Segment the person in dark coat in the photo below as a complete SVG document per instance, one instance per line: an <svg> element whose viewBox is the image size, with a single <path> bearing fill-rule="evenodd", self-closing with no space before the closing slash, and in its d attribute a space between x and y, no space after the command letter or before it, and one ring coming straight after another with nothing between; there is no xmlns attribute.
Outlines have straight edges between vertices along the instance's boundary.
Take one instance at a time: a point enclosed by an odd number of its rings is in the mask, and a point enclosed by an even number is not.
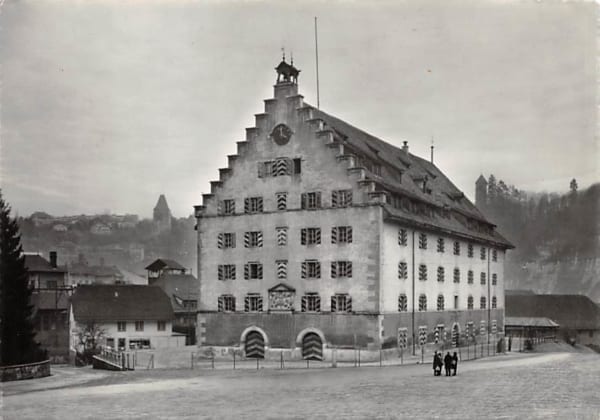
<svg viewBox="0 0 600 420"><path fill-rule="evenodd" d="M433 361L433 366L434 376L438 376L438 352L436 351L434 352Z"/></svg>
<svg viewBox="0 0 600 420"><path fill-rule="evenodd" d="M452 361L452 357L448 351L446 355L444 358L444 364L446 376L451 376L451 369Z"/></svg>
<svg viewBox="0 0 600 420"><path fill-rule="evenodd" d="M437 354L437 376L441 376L441 373L443 365L442 353L440 352L438 353Z"/></svg>
<svg viewBox="0 0 600 420"><path fill-rule="evenodd" d="M457 371L458 357L456 352L454 352L452 358L452 376L456 376Z"/></svg>

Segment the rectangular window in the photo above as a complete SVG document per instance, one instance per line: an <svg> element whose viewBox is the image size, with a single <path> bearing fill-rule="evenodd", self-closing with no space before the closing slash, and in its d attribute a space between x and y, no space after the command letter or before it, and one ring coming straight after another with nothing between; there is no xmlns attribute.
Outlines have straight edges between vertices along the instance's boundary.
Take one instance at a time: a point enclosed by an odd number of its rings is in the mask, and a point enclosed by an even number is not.
<svg viewBox="0 0 600 420"><path fill-rule="evenodd" d="M398 278L402 280L404 280L408 278L407 262L399 262L398 267Z"/></svg>
<svg viewBox="0 0 600 420"><path fill-rule="evenodd" d="M473 284L474 282L474 274L472 270L469 270L468 273L468 284Z"/></svg>
<svg viewBox="0 0 600 420"><path fill-rule="evenodd" d="M401 312L406 312L408 309L407 301L407 297L406 294L400 294L398 300L398 311Z"/></svg>
<svg viewBox="0 0 600 420"><path fill-rule="evenodd" d="M439 266L437 270L437 281L440 282L444 282L445 280L445 271L444 267Z"/></svg>
<svg viewBox="0 0 600 420"><path fill-rule="evenodd" d="M235 301L235 297L231 295L221 295L218 299L218 311L221 312L234 312L236 309Z"/></svg>
<svg viewBox="0 0 600 420"><path fill-rule="evenodd" d="M458 309L458 305L459 299L457 295L455 295L454 298L454 309Z"/></svg>
<svg viewBox="0 0 600 420"><path fill-rule="evenodd" d="M497 275L498 274L494 273L492 275L492 285L497 285Z"/></svg>
<svg viewBox="0 0 600 420"><path fill-rule="evenodd" d="M319 261L315 260L307 260L302 262L301 267L301 278L305 278L312 279L321 277L321 266Z"/></svg>
<svg viewBox="0 0 600 420"><path fill-rule="evenodd" d="M321 228L301 228L301 245L314 245L321 244Z"/></svg>
<svg viewBox="0 0 600 420"><path fill-rule="evenodd" d="M480 275L480 283L481 285L485 285L486 283L486 274L485 272L481 272Z"/></svg>
<svg viewBox="0 0 600 420"><path fill-rule="evenodd" d="M496 249L493 249L492 252L492 261L496 262L498 257L498 254Z"/></svg>
<svg viewBox="0 0 600 420"><path fill-rule="evenodd" d="M427 298L425 294L421 294L419 297L418 310L421 311L426 311L427 309Z"/></svg>
<svg viewBox="0 0 600 420"><path fill-rule="evenodd" d="M287 244L287 227L277 227L276 229L277 241L277 245L280 246L286 246Z"/></svg>
<svg viewBox="0 0 600 420"><path fill-rule="evenodd" d="M287 267L288 261L286 260L280 260L276 261L276 269L277 279L287 279Z"/></svg>
<svg viewBox="0 0 600 420"><path fill-rule="evenodd" d="M144 331L144 321L135 321L135 331Z"/></svg>
<svg viewBox="0 0 600 420"><path fill-rule="evenodd" d="M287 209L287 192L280 192L276 193L276 200L277 210L279 211L283 211Z"/></svg>
<svg viewBox="0 0 600 420"><path fill-rule="evenodd" d="M337 294L331 297L331 312L341 313L345 313L352 312L352 301L350 296L346 294Z"/></svg>
<svg viewBox="0 0 600 420"><path fill-rule="evenodd" d="M420 264L419 267L419 280L422 281L426 281L427 279L427 266L424 264Z"/></svg>
<svg viewBox="0 0 600 420"><path fill-rule="evenodd" d="M247 197L249 198L245 198L245 201L244 212L248 214L254 213L258 213L263 212L263 198L261 197Z"/></svg>
<svg viewBox="0 0 600 420"><path fill-rule="evenodd" d="M259 280L263 278L263 267L261 263L255 262L252 262L245 264L245 269L244 276L246 280Z"/></svg>
<svg viewBox="0 0 600 420"><path fill-rule="evenodd" d="M468 244L468 256L469 258L473 258L474 251L473 250L473 246L472 244Z"/></svg>
<svg viewBox="0 0 600 420"><path fill-rule="evenodd" d="M293 173L296 174L300 174L302 165L301 164L301 159L299 158L294 158L293 161Z"/></svg>
<svg viewBox="0 0 600 420"><path fill-rule="evenodd" d="M301 209L316 209L321 208L321 192L310 192L308 193L301 193Z"/></svg>
<svg viewBox="0 0 600 420"><path fill-rule="evenodd" d="M445 243L444 238L441 238L441 237L437 239L437 252L440 253L444 253L445 251Z"/></svg>
<svg viewBox="0 0 600 420"><path fill-rule="evenodd" d="M407 230L405 229L399 229L398 234L398 244L401 246L407 246L408 242L408 237Z"/></svg>
<svg viewBox="0 0 600 420"><path fill-rule="evenodd" d="M460 255L460 242L456 241L455 241L453 245L453 254L456 255Z"/></svg>
<svg viewBox="0 0 600 420"><path fill-rule="evenodd" d="M427 235L422 233L420 234L419 235L419 249L427 249Z"/></svg>
<svg viewBox="0 0 600 420"><path fill-rule="evenodd" d="M126 331L126 322L124 321L120 321L117 323L118 331L121 332Z"/></svg>
<svg viewBox="0 0 600 420"><path fill-rule="evenodd" d="M166 322L164 321L157 321L157 330L160 331L165 331L166 329Z"/></svg>
<svg viewBox="0 0 600 420"><path fill-rule="evenodd" d="M331 261L331 278L352 277L352 261Z"/></svg>
<svg viewBox="0 0 600 420"><path fill-rule="evenodd" d="M230 215L235 213L235 200L233 199L226 199L221 202L221 211L220 213L224 215Z"/></svg>
<svg viewBox="0 0 600 420"><path fill-rule="evenodd" d="M485 247L481 247L480 252L480 258L481 260L485 260L486 258L486 249Z"/></svg>
<svg viewBox="0 0 600 420"><path fill-rule="evenodd" d="M257 294L248 294L245 298L245 304L244 308L245 312L262 312L263 310L263 299L261 295Z"/></svg>
<svg viewBox="0 0 600 420"><path fill-rule="evenodd" d="M58 282L55 280L47 280L46 285L47 288L50 289L56 289L58 286Z"/></svg>
<svg viewBox="0 0 600 420"><path fill-rule="evenodd" d="M331 207L338 208L347 207L352 205L353 195L352 190L336 190L332 191L331 198Z"/></svg>
<svg viewBox="0 0 600 420"><path fill-rule="evenodd" d="M218 280L235 280L236 276L236 266L233 264L227 264L225 265L218 265Z"/></svg>
<svg viewBox="0 0 600 420"><path fill-rule="evenodd" d="M339 226L337 227L333 227L331 233L331 244L337 244L352 243L352 226Z"/></svg>
<svg viewBox="0 0 600 420"><path fill-rule="evenodd" d="M456 283L460 283L460 272L459 268L455 268L454 270L453 277L453 282Z"/></svg>
<svg viewBox="0 0 600 420"><path fill-rule="evenodd" d="M252 232L245 232L244 237L244 244L245 248L263 247L263 235L261 231L254 231Z"/></svg>
<svg viewBox="0 0 600 420"><path fill-rule="evenodd" d="M321 303L320 296L315 293L308 293L302 297L301 302L301 312L321 312Z"/></svg>
<svg viewBox="0 0 600 420"><path fill-rule="evenodd" d="M228 248L235 248L236 242L236 237L235 233L219 233L218 236L217 241L217 245L219 249Z"/></svg>
<svg viewBox="0 0 600 420"><path fill-rule="evenodd" d="M264 161L258 163L258 177L261 178L266 177L273 176L274 172L275 165L275 161Z"/></svg>

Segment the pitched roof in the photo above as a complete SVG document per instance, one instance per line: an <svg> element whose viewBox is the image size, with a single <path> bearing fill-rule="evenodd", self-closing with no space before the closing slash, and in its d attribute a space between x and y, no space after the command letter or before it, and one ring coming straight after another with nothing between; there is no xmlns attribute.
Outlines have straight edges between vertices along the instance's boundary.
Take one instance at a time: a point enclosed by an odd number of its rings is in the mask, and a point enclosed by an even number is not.
<svg viewBox="0 0 600 420"><path fill-rule="evenodd" d="M155 206L154 210L157 211L162 211L166 212L170 211L167 203L166 198L164 194L161 194Z"/></svg>
<svg viewBox="0 0 600 420"><path fill-rule="evenodd" d="M183 305L183 301L190 300L199 300L199 282L195 277L189 274L163 274L152 283L152 287L156 286L162 289L168 296L171 302L172 307L175 312L187 311L188 309Z"/></svg>
<svg viewBox="0 0 600 420"><path fill-rule="evenodd" d="M72 306L75 320L79 322L94 321L99 322L108 321L167 320L174 319L173 311L168 297L160 288L142 285L83 285L77 287L72 297Z"/></svg>
<svg viewBox="0 0 600 420"><path fill-rule="evenodd" d="M150 264L144 269L152 271L158 271L166 268L169 269L186 270L183 266L177 262L171 259L159 258Z"/></svg>
<svg viewBox="0 0 600 420"><path fill-rule="evenodd" d="M91 265L75 263L68 267L69 273L73 275L90 275L98 277L122 277L120 270L116 266L98 265Z"/></svg>
<svg viewBox="0 0 600 420"><path fill-rule="evenodd" d="M25 254L25 265L29 272L45 272L66 273L65 267L53 267L46 259L39 255L33 255Z"/></svg>
<svg viewBox="0 0 600 420"><path fill-rule="evenodd" d="M600 307L586 296L582 295L505 295L505 313L506 317L547 317L558 323L562 328L577 329L600 329Z"/></svg>
<svg viewBox="0 0 600 420"><path fill-rule="evenodd" d="M394 219L433 229L442 228L470 238L493 242L500 247L513 248L512 244L493 229L495 227L433 163L405 151L320 110L305 104L313 110L313 118L324 120L324 130L332 130L344 145L348 153L355 153L365 157L380 166L381 174L372 172L365 166L367 178L376 182L377 189L381 190L438 208L454 210L447 218L436 214L422 214L398 208L389 204L385 205L388 217ZM481 229L470 226L466 218L473 219L485 225L488 229ZM426 178L428 191L424 191L422 183Z"/></svg>
<svg viewBox="0 0 600 420"><path fill-rule="evenodd" d="M559 324L548 318L542 317L506 317L504 323L505 326L520 327L549 328L558 328Z"/></svg>

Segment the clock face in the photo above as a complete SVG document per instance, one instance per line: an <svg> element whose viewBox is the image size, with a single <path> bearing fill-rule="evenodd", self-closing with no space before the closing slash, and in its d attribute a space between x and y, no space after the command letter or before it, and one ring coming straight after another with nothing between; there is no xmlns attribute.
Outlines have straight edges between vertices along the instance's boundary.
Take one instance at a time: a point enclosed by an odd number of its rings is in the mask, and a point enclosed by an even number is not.
<svg viewBox="0 0 600 420"><path fill-rule="evenodd" d="M279 124L275 126L271 134L271 136L275 142L279 145L284 145L288 143L293 133L289 127L284 124Z"/></svg>

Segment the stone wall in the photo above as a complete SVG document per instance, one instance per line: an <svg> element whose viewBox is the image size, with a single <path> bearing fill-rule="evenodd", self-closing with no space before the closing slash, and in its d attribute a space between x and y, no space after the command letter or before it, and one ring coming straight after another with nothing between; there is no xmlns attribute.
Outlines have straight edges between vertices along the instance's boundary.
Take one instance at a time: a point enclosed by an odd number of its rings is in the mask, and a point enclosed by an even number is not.
<svg viewBox="0 0 600 420"><path fill-rule="evenodd" d="M27 364L0 367L0 382L12 381L45 377L50 375L50 359L45 361Z"/></svg>

